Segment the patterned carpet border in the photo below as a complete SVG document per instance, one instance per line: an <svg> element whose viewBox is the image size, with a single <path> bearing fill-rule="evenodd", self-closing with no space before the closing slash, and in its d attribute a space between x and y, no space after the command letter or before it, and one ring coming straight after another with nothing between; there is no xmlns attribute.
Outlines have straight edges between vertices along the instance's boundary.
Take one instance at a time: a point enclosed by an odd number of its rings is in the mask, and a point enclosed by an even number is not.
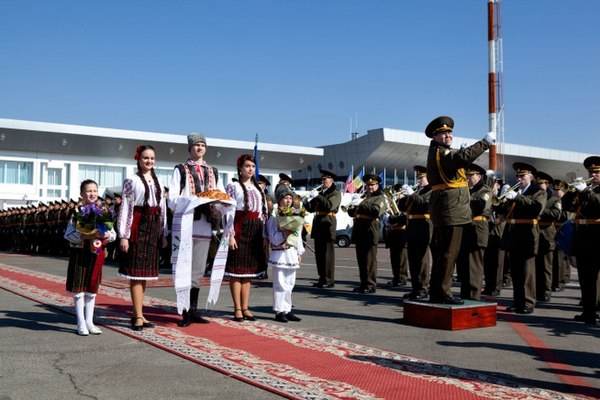
<svg viewBox="0 0 600 400"><path fill-rule="evenodd" d="M401 381L420 390L429 387L449 395L454 392L456 396L447 398L482 398L503 400L516 399L543 399L572 400L585 398L537 388L528 387L496 377L370 347L262 321L240 324L217 312L212 312L207 315L221 332L221 336L237 334L258 339L274 346L292 346L308 353L317 352L325 357L339 358L339 363L348 363L353 371L362 368L371 373L383 374L395 382ZM175 325L175 302L146 296L146 305L155 308L167 318L173 319L173 323L157 324L156 328L135 332L129 329L128 314L103 306L97 306L97 321L111 329L143 341L199 364L221 372L248 383L291 399L362 399L391 398L389 393L383 396L374 392L372 388L358 386L355 379L345 376L334 379L319 375L316 366L308 365L304 368L296 366L291 362L277 362L241 349L219 344L215 338L211 339L192 334L197 332L190 328L182 329ZM0 287L19 295L73 314L72 297L64 292L64 277L10 266L0 263L0 271L6 271L0 277ZM99 295L112 300L117 306L127 307L130 303L129 292L102 285ZM52 289L30 284L37 279L52 285ZM410 398L414 392L397 393L397 398ZM6 275L27 277L27 282L11 278Z"/></svg>

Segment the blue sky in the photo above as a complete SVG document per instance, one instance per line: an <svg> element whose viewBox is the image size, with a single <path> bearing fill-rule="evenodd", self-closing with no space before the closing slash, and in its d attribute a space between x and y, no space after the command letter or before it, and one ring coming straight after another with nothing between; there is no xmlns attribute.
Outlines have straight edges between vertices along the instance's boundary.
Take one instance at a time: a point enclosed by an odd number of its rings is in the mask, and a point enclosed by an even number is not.
<svg viewBox="0 0 600 400"><path fill-rule="evenodd" d="M0 55L0 118L18 119L181 134L199 130L210 137L253 141L256 133L263 142L317 146L349 141L351 129L360 132L382 127L422 131L430 120L441 114L454 117L456 136L482 138L488 130L488 86L487 0L300 0L128 1L0 0ZM502 30L504 61L505 142L600 154L600 73L600 0L503 0L502 5Z"/></svg>

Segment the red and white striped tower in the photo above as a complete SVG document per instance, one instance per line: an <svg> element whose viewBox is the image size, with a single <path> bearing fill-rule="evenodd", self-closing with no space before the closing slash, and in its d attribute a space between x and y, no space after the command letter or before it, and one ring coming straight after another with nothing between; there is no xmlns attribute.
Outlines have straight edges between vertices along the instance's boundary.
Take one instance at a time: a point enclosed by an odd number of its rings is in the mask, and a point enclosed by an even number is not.
<svg viewBox="0 0 600 400"><path fill-rule="evenodd" d="M488 92L489 90L489 131L495 132L497 137L497 142L502 146L504 139L504 108L502 88L502 46L500 16L500 6L501 0L488 0L488 37L489 59ZM491 145L489 155L489 168L498 172L497 145ZM501 155L500 172L504 175L504 167L503 156Z"/></svg>

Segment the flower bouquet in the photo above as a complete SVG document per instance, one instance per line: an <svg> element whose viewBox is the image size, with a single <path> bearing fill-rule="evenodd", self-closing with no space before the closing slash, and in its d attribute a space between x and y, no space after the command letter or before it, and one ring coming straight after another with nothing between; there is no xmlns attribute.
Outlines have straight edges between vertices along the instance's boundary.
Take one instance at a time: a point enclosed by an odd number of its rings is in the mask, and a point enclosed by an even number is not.
<svg viewBox="0 0 600 400"><path fill-rule="evenodd" d="M276 217L278 227L285 230L294 231L286 239L286 244L297 249L298 231L304 224L304 218L306 215L306 211L304 208L284 207L279 207Z"/></svg>
<svg viewBox="0 0 600 400"><path fill-rule="evenodd" d="M90 236L100 233L104 233L112 229L113 229L115 221L115 213L113 209L104 204L94 204L83 205L75 214L76 225L75 229L79 232L85 235ZM94 240L92 243L92 252L98 254L102 248L103 242L100 240Z"/></svg>

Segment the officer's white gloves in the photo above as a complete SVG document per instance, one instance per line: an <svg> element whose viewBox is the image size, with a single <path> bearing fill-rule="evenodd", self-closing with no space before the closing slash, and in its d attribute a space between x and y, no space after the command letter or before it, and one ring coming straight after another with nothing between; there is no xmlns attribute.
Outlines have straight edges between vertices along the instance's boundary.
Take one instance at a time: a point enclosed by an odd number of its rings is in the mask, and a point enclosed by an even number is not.
<svg viewBox="0 0 600 400"><path fill-rule="evenodd" d="M409 185L405 184L401 187L402 192L404 196L409 196L413 194L414 192L414 191Z"/></svg>
<svg viewBox="0 0 600 400"><path fill-rule="evenodd" d="M491 131L487 133L483 140L486 141L488 145L491 145L495 143L496 141L496 133L492 131Z"/></svg>
<svg viewBox="0 0 600 400"><path fill-rule="evenodd" d="M517 197L518 193L515 191L510 191L506 193L505 197L509 200L513 200Z"/></svg>
<svg viewBox="0 0 600 400"><path fill-rule="evenodd" d="M584 191L587 187L586 183L584 182L580 182L575 185L575 188L580 192Z"/></svg>
<svg viewBox="0 0 600 400"><path fill-rule="evenodd" d="M309 195L310 199L311 200L312 200L318 196L319 192L317 190L313 189L313 191L312 189Z"/></svg>

